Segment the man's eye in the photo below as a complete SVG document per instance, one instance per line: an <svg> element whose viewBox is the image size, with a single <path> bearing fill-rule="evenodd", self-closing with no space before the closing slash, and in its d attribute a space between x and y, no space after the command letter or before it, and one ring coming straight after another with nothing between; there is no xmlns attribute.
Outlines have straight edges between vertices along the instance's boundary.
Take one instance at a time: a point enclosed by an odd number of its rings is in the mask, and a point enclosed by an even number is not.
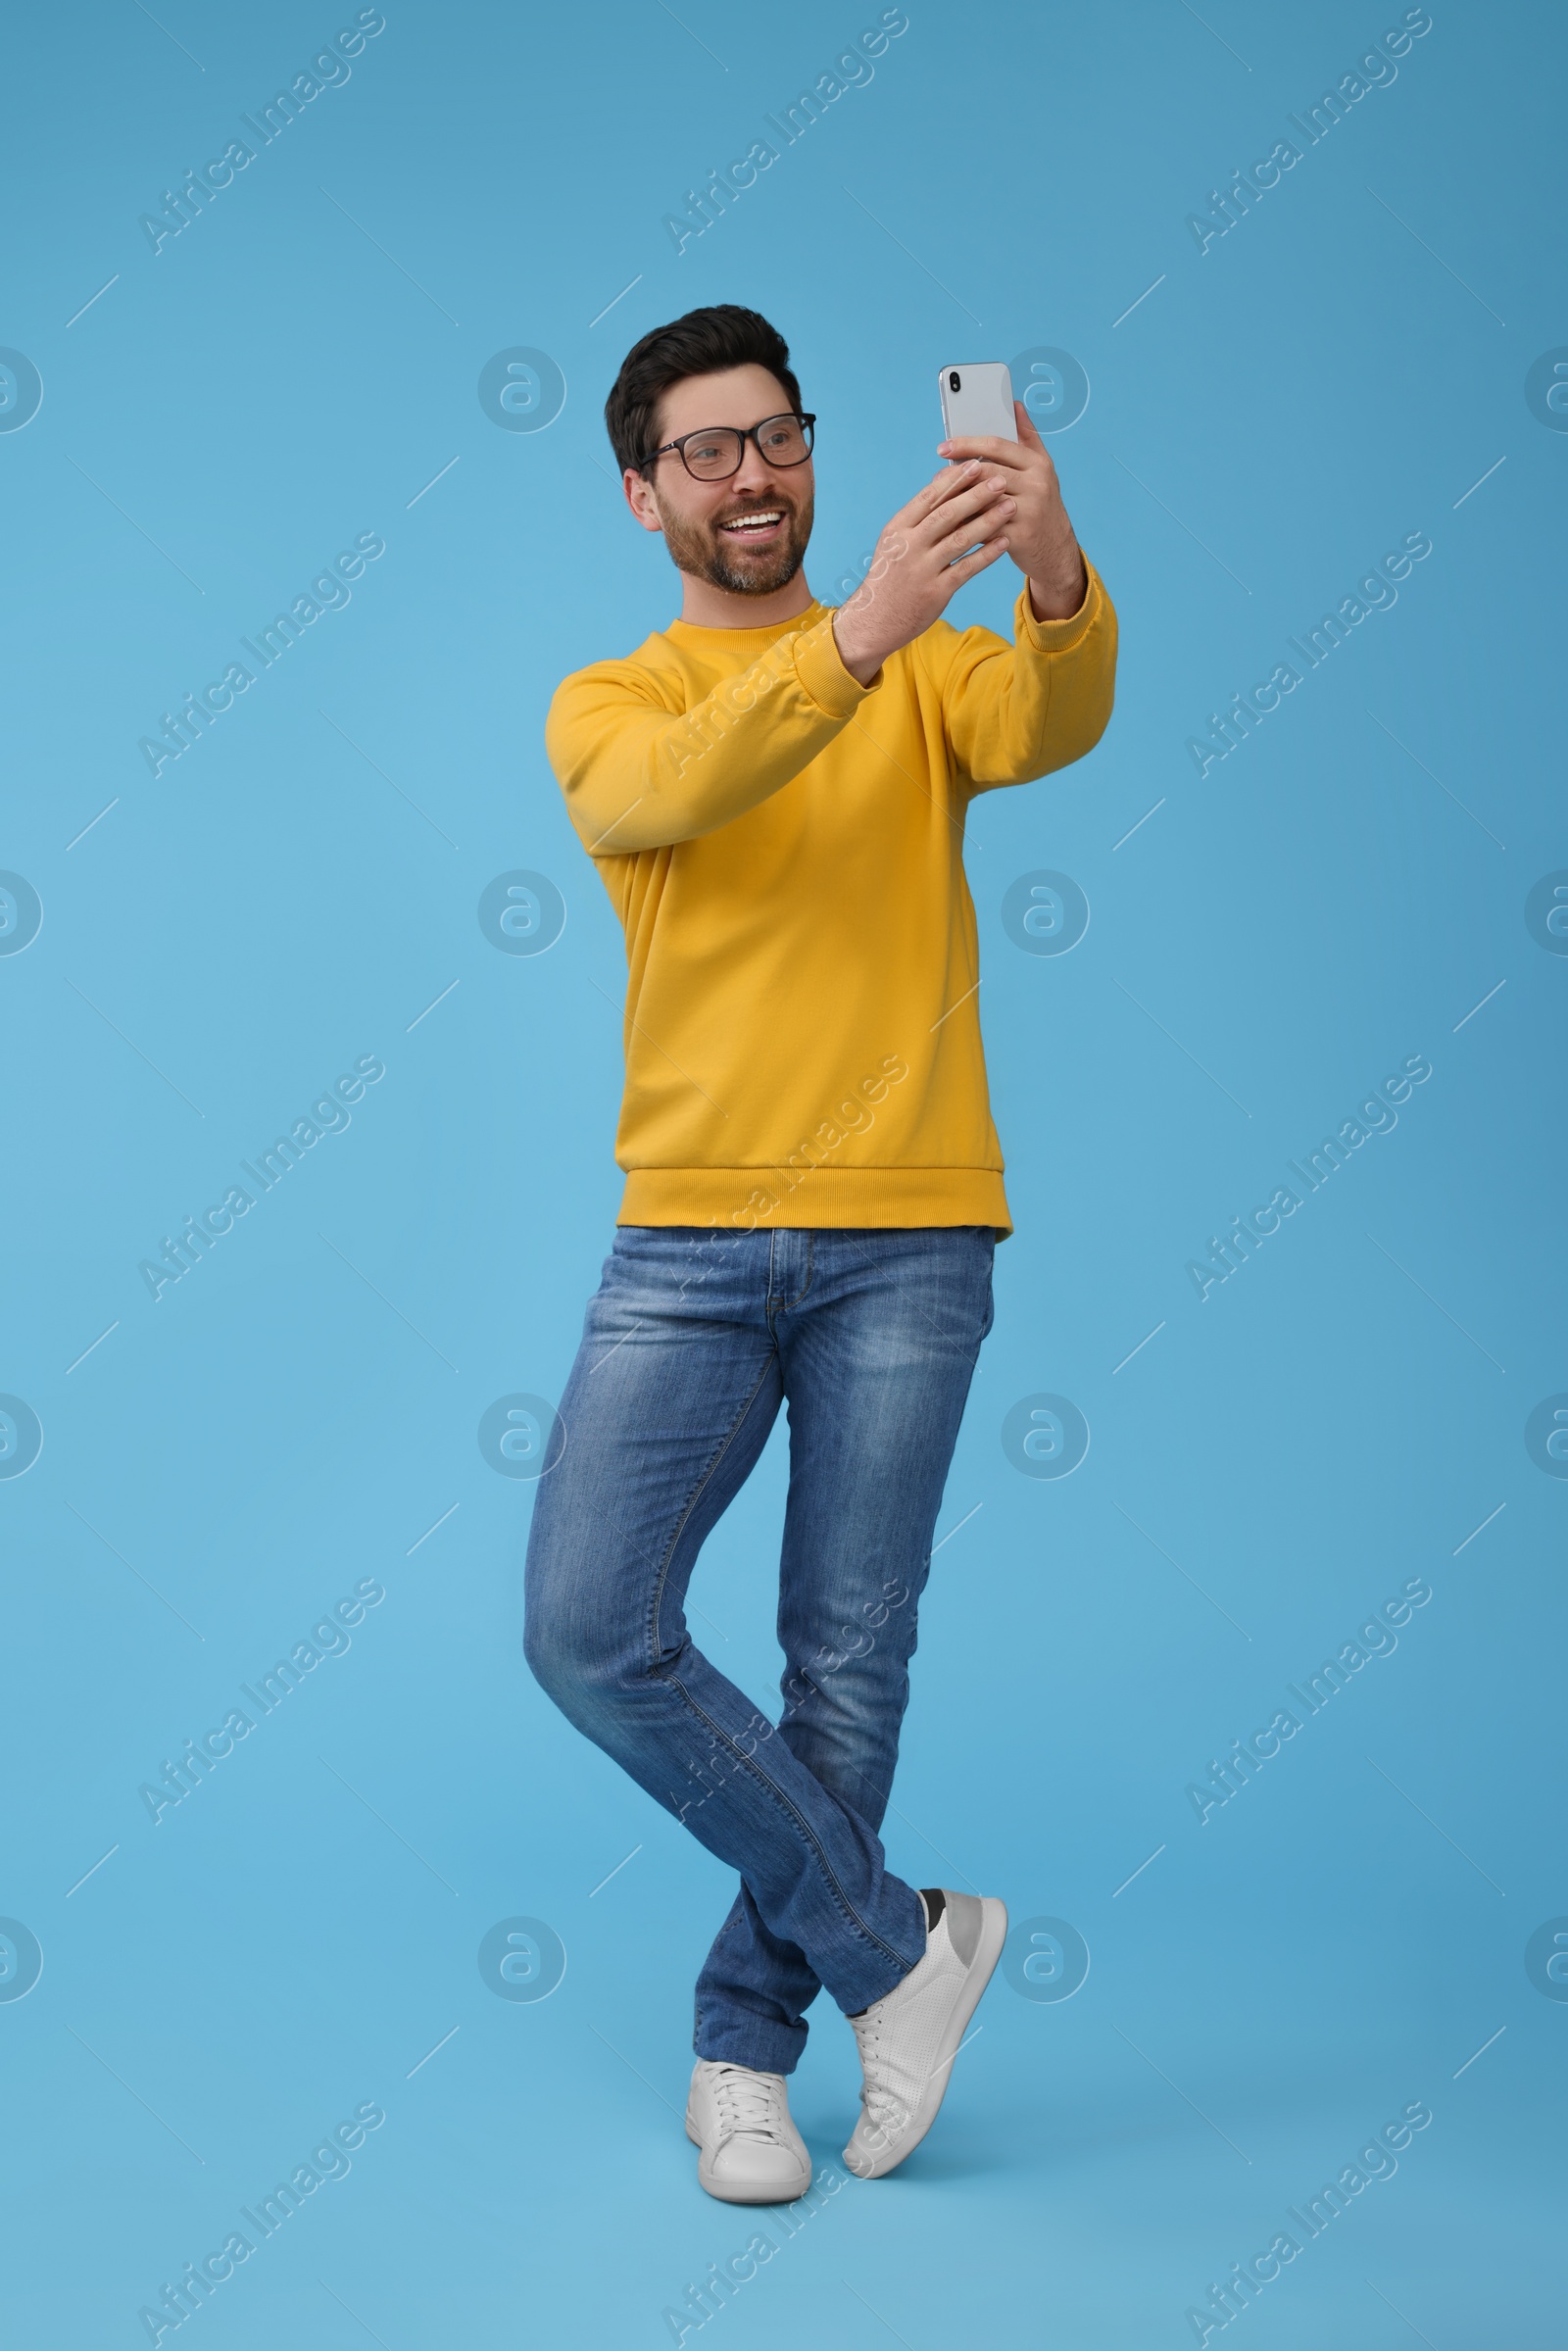
<svg viewBox="0 0 1568 2351"><path fill-rule="evenodd" d="M699 462L710 462L719 456L719 446L714 440L698 440L688 445L689 454Z"/></svg>

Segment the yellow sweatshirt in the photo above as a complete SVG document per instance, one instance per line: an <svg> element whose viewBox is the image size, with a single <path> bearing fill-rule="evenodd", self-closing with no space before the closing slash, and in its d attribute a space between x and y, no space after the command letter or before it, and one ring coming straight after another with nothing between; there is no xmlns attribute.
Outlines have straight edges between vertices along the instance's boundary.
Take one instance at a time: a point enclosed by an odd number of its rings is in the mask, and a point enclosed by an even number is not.
<svg viewBox="0 0 1568 2351"><path fill-rule="evenodd" d="M861 687L840 661L828 609L815 603L784 631L669 624L626 659L599 662L564 679L551 704L546 744L575 829L594 859L625 931L629 975L624 1026L626 1079L615 1155L627 1178L618 1222L644 1225L860 1227L981 1224L1011 1231L982 1053L977 928L961 858L965 807L976 792L1035 779L1084 756L1102 736L1112 707L1117 629L1111 603L1091 566L1085 603L1073 617L1040 623L1020 590L1012 647L990 629L935 623Z"/></svg>

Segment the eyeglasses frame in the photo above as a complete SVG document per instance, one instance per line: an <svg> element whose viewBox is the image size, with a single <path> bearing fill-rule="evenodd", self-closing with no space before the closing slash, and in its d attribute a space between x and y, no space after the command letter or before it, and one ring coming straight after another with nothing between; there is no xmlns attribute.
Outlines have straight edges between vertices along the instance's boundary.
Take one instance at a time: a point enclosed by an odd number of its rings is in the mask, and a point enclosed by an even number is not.
<svg viewBox="0 0 1568 2351"><path fill-rule="evenodd" d="M673 452L680 454L683 466L694 480L715 482L733 478L745 463L745 443L754 442L761 461L775 470L787 470L807 462L813 454L815 412L784 411L764 418L750 428L728 426L700 428L662 445L648 455L636 470L647 478L662 455ZM704 476L693 474L684 455L687 442L720 430L738 433L743 446L735 466L726 474ZM788 416L802 426L808 437L808 446L803 458L781 464L769 458L761 446L760 436L762 429Z"/></svg>

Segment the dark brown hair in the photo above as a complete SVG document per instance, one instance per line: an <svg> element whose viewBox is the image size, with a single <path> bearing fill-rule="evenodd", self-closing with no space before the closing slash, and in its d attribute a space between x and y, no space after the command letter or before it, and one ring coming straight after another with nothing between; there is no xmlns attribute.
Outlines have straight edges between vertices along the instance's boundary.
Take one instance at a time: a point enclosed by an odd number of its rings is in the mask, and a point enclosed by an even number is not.
<svg viewBox="0 0 1568 2351"><path fill-rule="evenodd" d="M790 367L788 343L764 318L749 308L726 304L697 309L644 335L627 354L606 403L605 421L617 463L624 469L639 470L654 451L659 401L669 388L685 378L755 364L770 371L782 385L792 408L801 409L800 386Z"/></svg>

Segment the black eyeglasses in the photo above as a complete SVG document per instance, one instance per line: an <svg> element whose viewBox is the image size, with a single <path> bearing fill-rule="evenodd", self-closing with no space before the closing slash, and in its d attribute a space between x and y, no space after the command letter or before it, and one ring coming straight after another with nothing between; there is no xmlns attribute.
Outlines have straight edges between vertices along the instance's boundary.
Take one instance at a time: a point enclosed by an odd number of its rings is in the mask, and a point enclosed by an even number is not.
<svg viewBox="0 0 1568 2351"><path fill-rule="evenodd" d="M662 454L677 451L688 473L701 481L722 480L736 473L743 463L747 441L755 442L761 458L771 466L782 469L805 463L813 446L815 415L789 412L765 419L750 428L715 427L688 433L650 453L639 469L647 474Z"/></svg>

